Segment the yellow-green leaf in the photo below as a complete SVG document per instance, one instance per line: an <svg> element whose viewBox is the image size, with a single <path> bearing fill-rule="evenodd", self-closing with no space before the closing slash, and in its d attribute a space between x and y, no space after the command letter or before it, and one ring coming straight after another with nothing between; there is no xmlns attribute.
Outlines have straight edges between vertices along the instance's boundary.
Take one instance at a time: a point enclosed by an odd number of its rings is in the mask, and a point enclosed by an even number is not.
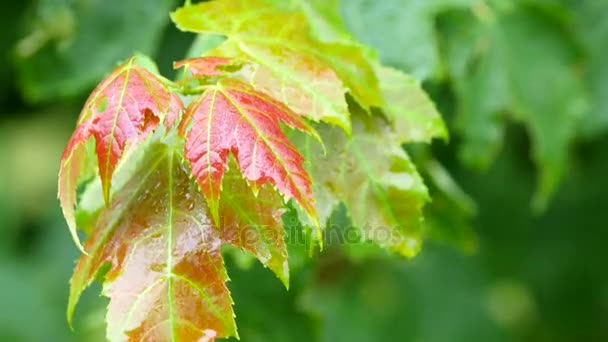
<svg viewBox="0 0 608 342"><path fill-rule="evenodd" d="M381 118L371 117L359 113L353 116L353 131L352 138L347 137L342 131L329 126L322 125L318 130L327 147L327 154L324 155L322 149L310 139L299 136L294 137L296 144L307 158L307 166L313 179L313 190L317 203L317 208L321 221L325 222L339 203L344 202L354 226L360 229L363 239L373 241L382 246L409 257L414 256L421 247L422 208L428 200L427 190L415 167L403 149L391 126Z"/></svg>
<svg viewBox="0 0 608 342"><path fill-rule="evenodd" d="M284 99L288 106L292 101L292 93L297 93L299 97L306 96L317 106L312 112L295 111L315 119L339 125L349 132L348 111L343 96L338 96L333 92L325 94L328 86L338 90L341 86L334 76L340 80L362 107L366 108L382 105L382 97L375 74L362 49L354 45L339 43L331 44L318 41L312 37L306 17L302 12L285 10L262 0L239 0L233 1L218 0L182 7L172 14L172 18L180 29L204 34L227 36L227 41L208 54L229 57L241 57L251 60L269 70L273 77L277 78L283 92L287 93ZM316 76L318 81L311 83L311 79Z"/></svg>
<svg viewBox="0 0 608 342"><path fill-rule="evenodd" d="M448 132L442 119L435 105L421 87L418 81L412 77L398 70L388 67L377 65L376 70L380 84L384 97L385 105L383 109L387 117L394 127L395 132L399 138L401 142L424 142L428 143L434 138L448 139Z"/></svg>

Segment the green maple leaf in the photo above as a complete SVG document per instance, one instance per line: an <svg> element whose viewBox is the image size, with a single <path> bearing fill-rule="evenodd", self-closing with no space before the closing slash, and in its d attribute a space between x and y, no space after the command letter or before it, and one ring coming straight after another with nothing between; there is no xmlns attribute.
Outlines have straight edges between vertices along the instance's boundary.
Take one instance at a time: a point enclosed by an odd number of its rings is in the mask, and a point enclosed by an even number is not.
<svg viewBox="0 0 608 342"><path fill-rule="evenodd" d="M399 138L399 142L404 143L421 142L430 143L432 139L437 138L448 139L448 131L436 107L430 98L424 91L417 80L410 76L398 70L386 66L376 65L375 69L379 80L385 103L385 105L382 110L390 122L394 132Z"/></svg>
<svg viewBox="0 0 608 342"><path fill-rule="evenodd" d="M575 46L554 29L555 22L549 17L540 15L536 10L524 6L505 9L498 7L485 7L485 15L476 17L469 13L457 12L444 19L448 65L455 81L455 87L461 101L457 127L465 139L462 156L467 163L485 167L493 159L501 144L505 113L511 114L512 118L525 124L529 131L533 143L532 156L539 170L539 182L534 203L536 209L543 208L561 180L568 162L568 149L575 136L579 122L587 108L584 86L574 67L577 59ZM534 37L534 44L530 44L530 36Z"/></svg>
<svg viewBox="0 0 608 342"><path fill-rule="evenodd" d="M409 72L419 79L427 79L438 74L440 65L440 54L434 24L437 14L450 8L468 6L475 2L471 0L385 0L381 1L365 0L345 0L340 3L346 26L358 40L369 45L377 50L381 61L386 64Z"/></svg>
<svg viewBox="0 0 608 342"><path fill-rule="evenodd" d="M306 15L314 33L319 39L330 42L340 41L352 44L356 43L346 28L342 20L340 9L340 0L292 0L291 5L295 8L300 8Z"/></svg>

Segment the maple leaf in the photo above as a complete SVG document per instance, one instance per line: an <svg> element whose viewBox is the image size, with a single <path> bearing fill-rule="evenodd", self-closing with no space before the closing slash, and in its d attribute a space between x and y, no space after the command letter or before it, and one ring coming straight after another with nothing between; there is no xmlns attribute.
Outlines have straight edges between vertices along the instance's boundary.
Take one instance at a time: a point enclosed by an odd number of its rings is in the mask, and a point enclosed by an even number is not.
<svg viewBox="0 0 608 342"><path fill-rule="evenodd" d="M305 120L280 103L240 81L225 78L209 88L205 93L189 105L184 116L185 125L191 124L191 128L187 133L185 145L185 156L190 162L194 174L209 204L214 219L218 221L218 204L222 182L228 160L229 152L233 153L243 174L255 191L258 187L267 182L271 182L284 196L287 200L293 198L315 222L317 216L311 191L311 180L302 165L303 158L290 142L281 130L280 122L319 138L316 132Z"/></svg>
<svg viewBox="0 0 608 342"><path fill-rule="evenodd" d="M381 246L389 248L405 256L414 256L420 249L422 214L422 208L429 198L427 189L413 164L401 146L400 138L395 134L391 125L379 117L370 117L362 113L357 113L352 115L353 125L353 133L350 139L342 131L326 125L321 125L318 129L321 137L328 147L327 154L323 154L320 148L311 143L310 138L294 134L293 141L306 157L306 164L313 180L313 189L321 222L325 222L340 202L344 203L354 226L361 230L363 239L373 241Z"/></svg>
<svg viewBox="0 0 608 342"><path fill-rule="evenodd" d="M500 151L507 118L521 122L528 130L531 141L531 155L538 169L538 184L532 203L533 209L544 210L563 177L569 162L569 147L575 139L579 125L589 107L589 98L577 68L580 59L573 52L576 44L564 38L556 28L558 24L552 19L539 16L535 8L523 6L507 9L490 2L484 9L492 13L494 20L483 20L466 11L454 12L443 19L443 35L448 67L454 81L454 89L460 101L455 128L462 136L463 142L460 154L462 161L478 168L487 168ZM530 44L529 36L535 36L535 44Z"/></svg>
<svg viewBox="0 0 608 342"><path fill-rule="evenodd" d="M428 191L415 166L400 145L404 143L417 142L429 143L433 138L448 138L447 130L439 113L431 100L424 92L417 81L410 76L394 69L376 63L375 68L386 106L381 109L384 117L371 117L362 112L361 108L353 104L352 111L353 132L350 138L342 132L322 124L318 127L322 140L329 146L325 152L309 138L298 134L292 134L292 140L305 157L307 168L313 180L313 192L316 202L316 208L322 223L327 221L340 202L345 204L354 225L362 231L364 239L370 240L410 258L417 253L421 246L421 226L423 219L423 207L429 200Z"/></svg>
<svg viewBox="0 0 608 342"><path fill-rule="evenodd" d="M210 55L241 58L254 61L258 65L252 76L254 87L282 101L293 110L316 121L320 120L337 125L350 132L349 115L342 89L344 84L363 108L382 105L382 100L378 83L370 63L360 47L343 43L335 43L331 44L318 41L311 36L305 15L299 11L287 11L262 0L247 0L229 1L217 0L193 5L188 4L172 13L172 19L180 29L205 34L218 34L227 36L227 40L217 48L209 52Z"/></svg>
<svg viewBox="0 0 608 342"><path fill-rule="evenodd" d="M583 1L569 3L573 11L574 27L586 49L588 58L585 75L586 83L590 93L590 105L587 113L583 116L581 126L582 133L586 136L593 137L598 136L606 131L608 127L608 73L605 67L605 58L608 54L608 45L603 42L608 41L608 26L605 19L605 13L608 13L608 3L604 1L583 0Z"/></svg>
<svg viewBox="0 0 608 342"><path fill-rule="evenodd" d="M287 286L287 255L281 218L283 204L276 192L267 186L261 188L257 198L247 189L248 185L236 171L227 174L225 182L230 191L221 200L222 223L217 227L210 218L206 202L194 181L189 178L190 171L174 148L161 143L154 143L147 148L144 159L128 182L114 195L110 205L102 208L94 223L94 228L85 245L90 254L81 256L72 277L68 309L68 320L72 315L76 304L81 294L105 265L110 265L104 277L104 294L110 298L107 316L107 336L110 341L170 341L177 340L192 341L237 336L231 297L225 283L228 279L220 251L221 246L229 244L251 253L276 273Z"/></svg>
<svg viewBox="0 0 608 342"><path fill-rule="evenodd" d="M420 142L430 143L432 139L437 138L448 139L448 132L439 112L430 98L424 91L417 80L410 76L398 70L378 64L375 68L380 84L381 89L384 97L385 105L382 109L393 128L401 143Z"/></svg>
<svg viewBox="0 0 608 342"><path fill-rule="evenodd" d="M59 175L59 186L58 194L64 214L75 242L82 249L76 231L74 216L74 206L76 202L76 188L82 175L86 173L84 162L87 158L85 144L91 136L95 138L99 172L105 201L109 201L113 173L127 147L141 141L152 132L164 117L166 126L171 126L179 114L182 105L177 95L171 93L165 81L137 63L149 62L142 57L133 57L118 67L104 80L100 83L87 100L80 115L77 128L68 142L62 157Z"/></svg>

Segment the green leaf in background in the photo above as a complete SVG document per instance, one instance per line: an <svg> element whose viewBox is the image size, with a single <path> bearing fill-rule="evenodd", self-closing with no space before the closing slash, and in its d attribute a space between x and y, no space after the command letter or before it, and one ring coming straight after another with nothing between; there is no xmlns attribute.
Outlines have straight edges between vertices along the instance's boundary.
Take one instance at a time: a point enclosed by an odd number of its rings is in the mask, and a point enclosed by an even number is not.
<svg viewBox="0 0 608 342"><path fill-rule="evenodd" d="M582 123L582 128L583 134L593 137L597 137L608 129L608 69L606 66L606 56L608 56L608 1L604 0L581 0L579 1L572 1L574 24L576 30L586 50L587 56L585 74L591 97L591 106Z"/></svg>
<svg viewBox="0 0 608 342"><path fill-rule="evenodd" d="M544 208L567 170L569 151L578 131L592 138L605 131L608 121L605 100L608 96L608 85L603 66L608 28L606 17L608 1L556 1L534 0L519 1L417 0L390 0L379 2L362 0L342 1L341 8L346 24L356 37L376 48L382 61L390 65L412 73L419 78L435 81L441 80L446 72L455 89L459 111L453 136L462 137L461 160L470 166L486 170L502 149L506 119L522 123L529 129L532 142L531 157L539 169L539 185L532 205L538 210ZM331 6L316 6L338 33L341 27L337 22L334 3L333 13L326 10Z"/></svg>
<svg viewBox="0 0 608 342"><path fill-rule="evenodd" d="M378 65L376 69L377 76L379 80L385 103L384 111L401 143L421 142L430 143L432 139L437 138L448 139L448 132L441 116L433 102L422 88L417 80L410 76L398 70Z"/></svg>
<svg viewBox="0 0 608 342"><path fill-rule="evenodd" d="M107 0L43 0L36 3L33 9L33 15L28 19L29 33L17 44L15 61L19 78L19 83L25 97L32 102L45 101L59 97L69 97L79 95L87 88L91 87L120 61L125 59L137 52L141 52L149 55L156 53L163 31L169 22L168 13L174 4L175 0L135 0L131 1Z"/></svg>
<svg viewBox="0 0 608 342"><path fill-rule="evenodd" d="M488 40L483 34L482 23L477 22L475 18L467 11L454 11L442 17L442 24L446 25L446 38L444 42L447 58L447 66L451 74L458 98L458 115L455 125L455 130L463 139L460 155L462 161L468 165L481 169L487 168L495 158L500 149L503 137L503 126L501 120L501 112L506 106L507 99L506 70L495 67L501 63L501 45L493 44L493 48L477 47ZM479 57L478 48L484 48L485 54ZM469 66L474 63L474 68Z"/></svg>
<svg viewBox="0 0 608 342"><path fill-rule="evenodd" d="M440 55L435 34L434 21L437 14L442 11L455 7L460 7L474 3L474 0L384 0L380 1L370 0L342 0L342 12L347 25L357 39L369 45L378 50L381 61L390 66L397 67L412 74L420 79L427 79L437 75L439 71Z"/></svg>
<svg viewBox="0 0 608 342"><path fill-rule="evenodd" d="M587 108L585 88L576 68L578 57L576 47L559 28L559 23L545 13L532 7L520 6L484 6L473 12L457 12L449 15L444 22L442 35L445 40L447 62L460 103L459 115L456 127L465 140L461 153L463 160L469 164L485 167L493 160L502 140L503 116L509 115L512 119L522 123L527 127L532 141L531 155L539 170L539 183L533 205L535 209L542 210L562 179L568 162L569 149L577 131L578 125Z"/></svg>
<svg viewBox="0 0 608 342"><path fill-rule="evenodd" d="M17 27L21 19L21 14L27 6L27 1L5 1L0 4L0 20L4 27L2 36L0 35L0 62L4 67L0 68L0 105L5 106L5 101L8 102L17 93L13 91L14 87L11 81L14 77L15 71L11 68L5 66L10 65L10 55L13 47L19 36L19 32L16 30L11 30L6 28Z"/></svg>

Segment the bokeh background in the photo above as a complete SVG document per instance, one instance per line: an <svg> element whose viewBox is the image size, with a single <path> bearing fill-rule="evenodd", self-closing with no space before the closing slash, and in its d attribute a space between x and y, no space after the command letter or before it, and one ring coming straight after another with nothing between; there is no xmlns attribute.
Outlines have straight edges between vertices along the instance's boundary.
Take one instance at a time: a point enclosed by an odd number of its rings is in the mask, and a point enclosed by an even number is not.
<svg viewBox="0 0 608 342"><path fill-rule="evenodd" d="M340 11L345 23L357 38L377 49L384 62L419 77L439 107L451 131L450 143L437 142L430 148L408 145L433 193L434 202L427 208L428 240L421 255L410 261L380 252L368 245L331 246L311 260L302 257L294 245L292 286L287 292L269 271L256 264L230 256L228 264L240 333L242 341L608 341L608 67L608 0L343 0ZM0 2L0 275L0 338L1 342L103 341L105 298L99 297L100 285L89 289L78 309L74 332L68 327L65 317L69 278L78 253L69 236L56 199L56 180L60 156L86 95L116 63L138 51L155 57L163 74L172 78L171 61L184 57L195 36L179 32L169 23L168 12L180 4L173 0L42 0Z"/></svg>

